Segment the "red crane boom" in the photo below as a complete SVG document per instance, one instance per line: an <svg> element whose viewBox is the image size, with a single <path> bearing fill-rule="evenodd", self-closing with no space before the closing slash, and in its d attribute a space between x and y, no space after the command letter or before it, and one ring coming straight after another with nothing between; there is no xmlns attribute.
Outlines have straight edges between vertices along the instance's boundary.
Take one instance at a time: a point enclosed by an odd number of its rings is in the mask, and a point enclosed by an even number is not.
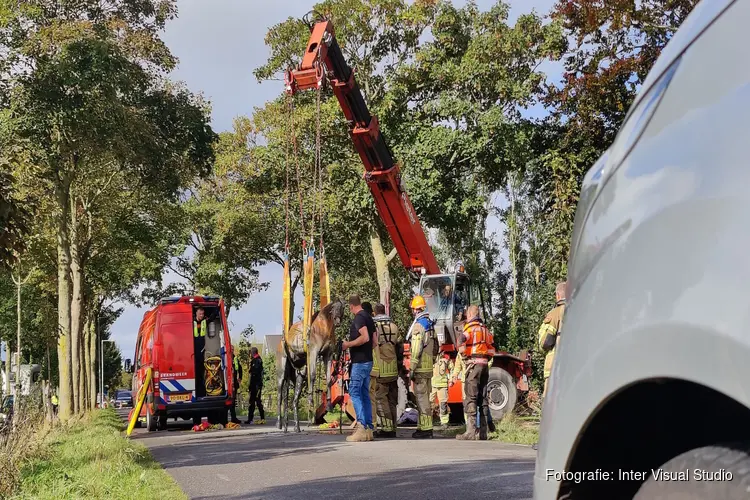
<svg viewBox="0 0 750 500"><path fill-rule="evenodd" d="M370 113L352 70L346 62L335 37L332 23L327 20L321 20L311 25L311 34L304 57L298 69L286 73L286 91L290 94L305 90L322 88L326 75L347 120L352 141L365 167L364 177L375 200L377 209L387 229L403 265L413 274L437 274L441 272L412 204L403 186L400 169L380 130L377 118Z"/></svg>

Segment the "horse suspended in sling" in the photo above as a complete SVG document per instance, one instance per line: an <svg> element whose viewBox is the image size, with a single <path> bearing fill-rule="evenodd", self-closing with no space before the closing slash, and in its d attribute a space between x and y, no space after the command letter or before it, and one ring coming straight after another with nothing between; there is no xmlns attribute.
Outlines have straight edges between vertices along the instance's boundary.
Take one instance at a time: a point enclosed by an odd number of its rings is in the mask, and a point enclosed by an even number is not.
<svg viewBox="0 0 750 500"><path fill-rule="evenodd" d="M305 349L302 322L294 323L284 337L278 348L276 370L278 389L278 428L287 431L288 420L287 415L288 407L287 393L290 382L294 383L294 393L293 404L295 424L294 428L295 432L300 432L298 409L298 403L302 388L307 384L307 370L311 369L309 377L310 383L308 399L311 409L313 405L313 397L317 371L315 367L320 356L326 368L326 385L330 384L331 376L331 360L335 354L337 342L335 329L341 322L344 312L344 305L339 298L327 305L320 311L313 316L309 333L309 345L306 353ZM284 407L282 412L282 402Z"/></svg>

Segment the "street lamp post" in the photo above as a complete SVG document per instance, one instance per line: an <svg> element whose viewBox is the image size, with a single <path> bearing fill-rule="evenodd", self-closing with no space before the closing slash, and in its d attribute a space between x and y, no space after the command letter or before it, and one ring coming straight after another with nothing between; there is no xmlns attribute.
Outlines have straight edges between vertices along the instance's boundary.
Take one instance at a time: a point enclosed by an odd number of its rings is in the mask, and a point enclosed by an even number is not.
<svg viewBox="0 0 750 500"><path fill-rule="evenodd" d="M104 346L103 348L105 342L109 342L114 343L114 340L104 339L101 340L100 357L100 402L100 409L104 408L104 378L103 380L104 374Z"/></svg>

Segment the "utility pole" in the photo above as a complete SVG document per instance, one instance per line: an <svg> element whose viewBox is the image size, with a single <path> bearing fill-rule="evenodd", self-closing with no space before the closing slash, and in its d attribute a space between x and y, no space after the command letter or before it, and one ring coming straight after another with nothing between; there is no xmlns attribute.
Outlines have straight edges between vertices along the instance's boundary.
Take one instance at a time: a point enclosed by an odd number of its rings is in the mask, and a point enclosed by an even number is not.
<svg viewBox="0 0 750 500"><path fill-rule="evenodd" d="M22 327L21 304L22 286L27 283L31 276L32 271L29 271L25 278L22 278L22 272L21 257L17 254L18 275L17 278L11 272L11 278L17 289L17 330L16 361L15 386L15 392L16 398L20 398L21 392L21 380L20 376L21 354L21 337ZM6 357L9 358L9 357L6 352Z"/></svg>

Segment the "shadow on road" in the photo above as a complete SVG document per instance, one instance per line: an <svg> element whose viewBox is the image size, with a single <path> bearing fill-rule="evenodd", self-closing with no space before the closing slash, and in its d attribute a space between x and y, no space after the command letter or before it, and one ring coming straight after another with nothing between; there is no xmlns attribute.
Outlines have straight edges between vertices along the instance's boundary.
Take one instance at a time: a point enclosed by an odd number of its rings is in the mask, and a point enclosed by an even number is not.
<svg viewBox="0 0 750 500"><path fill-rule="evenodd" d="M345 477L337 476L337 470L331 470L331 478L303 481L265 488L251 493L233 496L222 495L194 497L194 500L291 499L307 498L313 492L328 500L333 498L386 500L426 498L433 500L485 500L493 498L532 499L533 460L499 459L460 462L373 474L367 474L367 463L353 463L351 467L360 470L358 474ZM289 470L289 475L299 478L299 471ZM247 478L251 488L252 478Z"/></svg>
<svg viewBox="0 0 750 500"><path fill-rule="evenodd" d="M324 444L313 436L272 434L266 435L264 439L253 439L248 436L214 435L209 435L199 438L194 438L179 444L179 455L174 454L174 445L170 443L148 445L152 454L167 470L183 467L191 467L212 466L225 464L250 463L280 458L293 454L306 454L315 455L332 451L344 445L343 441Z"/></svg>

